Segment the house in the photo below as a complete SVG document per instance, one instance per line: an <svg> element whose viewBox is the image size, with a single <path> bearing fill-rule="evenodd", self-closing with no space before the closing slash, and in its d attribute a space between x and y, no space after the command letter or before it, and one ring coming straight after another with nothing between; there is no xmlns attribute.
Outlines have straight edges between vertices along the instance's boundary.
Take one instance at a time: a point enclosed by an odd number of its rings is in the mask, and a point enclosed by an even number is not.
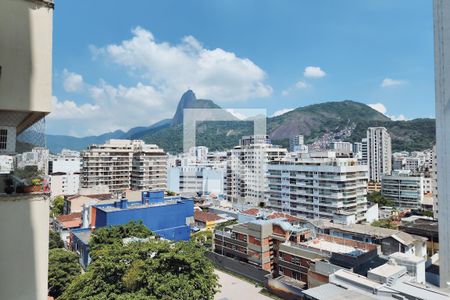
<svg viewBox="0 0 450 300"><path fill-rule="evenodd" d="M83 205L84 205L89 202L94 202L92 201L99 202L105 200L109 200L112 198L112 194L107 193L106 194L102 194L80 195L73 195L64 197L64 209L63 207L64 214L77 213L81 213L83 209Z"/></svg>
<svg viewBox="0 0 450 300"><path fill-rule="evenodd" d="M195 211L194 214L195 226L202 229L210 230L214 229L215 226L221 223L227 222L227 219L221 217L216 214L208 212L200 211Z"/></svg>
<svg viewBox="0 0 450 300"><path fill-rule="evenodd" d="M56 218L53 223L53 229L54 231L59 233L62 240L64 241L64 242L66 246L68 241L69 235L71 230L82 227L82 220L81 213L73 213L71 214L65 215L61 215Z"/></svg>

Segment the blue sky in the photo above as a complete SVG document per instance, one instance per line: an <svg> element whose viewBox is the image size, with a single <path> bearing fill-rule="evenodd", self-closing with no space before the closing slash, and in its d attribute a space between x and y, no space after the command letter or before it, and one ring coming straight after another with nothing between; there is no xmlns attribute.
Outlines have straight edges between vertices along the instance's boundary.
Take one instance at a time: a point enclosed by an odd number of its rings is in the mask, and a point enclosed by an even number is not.
<svg viewBox="0 0 450 300"><path fill-rule="evenodd" d="M351 99L372 105L387 115L397 119L434 116L434 89L432 7L431 1L419 0L351 0L283 1L245 0L147 1L57 0L54 18L54 49L53 72L54 111L47 119L47 133L83 136L150 124L173 115L178 100L184 90L192 88L199 98L209 98L226 108L266 108L269 114L311 104L335 100Z"/></svg>

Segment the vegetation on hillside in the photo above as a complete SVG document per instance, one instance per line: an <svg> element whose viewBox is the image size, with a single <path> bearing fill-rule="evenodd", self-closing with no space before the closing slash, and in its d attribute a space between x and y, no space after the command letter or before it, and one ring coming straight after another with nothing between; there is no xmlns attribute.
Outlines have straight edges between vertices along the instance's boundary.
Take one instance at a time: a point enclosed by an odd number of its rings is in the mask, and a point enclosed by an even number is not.
<svg viewBox="0 0 450 300"><path fill-rule="evenodd" d="M435 119L417 119L406 121L394 121L363 103L347 100L346 101L328 102L301 107L279 116L267 118L267 131L274 143L285 147L289 145L289 138L295 135L301 134L305 136L305 143L311 143L325 134L339 131L352 125L356 126L351 135L344 141L359 142L366 134L367 128L373 126L382 126L387 128L392 137L392 145L393 151L418 151L431 148L435 141ZM85 146L94 143L101 143L108 138L121 138L142 139L149 143L154 143L171 153L178 153L183 151L183 126L180 121L183 104L177 108L176 118L171 121L166 119L160 126L140 127L133 128L127 133L119 131L95 137L87 137L82 142L78 140L77 144ZM205 145L213 151L230 149L237 145L241 136L252 134L253 130L252 122L246 121L219 121L217 122L200 122L197 126L197 145ZM210 100L194 100L189 101L188 107L213 108L221 108ZM48 145L68 145L68 142L61 143L57 142L69 138L73 140L77 138L61 136L51 136L52 142Z"/></svg>

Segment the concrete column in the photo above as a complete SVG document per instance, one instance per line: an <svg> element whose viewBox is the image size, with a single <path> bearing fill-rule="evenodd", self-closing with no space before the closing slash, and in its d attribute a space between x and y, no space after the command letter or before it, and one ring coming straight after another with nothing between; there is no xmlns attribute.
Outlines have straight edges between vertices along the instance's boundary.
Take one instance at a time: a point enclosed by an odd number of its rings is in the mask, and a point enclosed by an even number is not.
<svg viewBox="0 0 450 300"><path fill-rule="evenodd" d="M450 287L450 207L449 203L450 197L450 1L446 0L434 0L434 32L435 54L435 76L436 110L436 126L437 142L436 146L437 154L437 168L438 206L439 236L440 288L446 288Z"/></svg>
<svg viewBox="0 0 450 300"><path fill-rule="evenodd" d="M42 194L18 194L12 195L0 196L0 299L43 300L47 300L47 287L49 227L49 202L48 197Z"/></svg>

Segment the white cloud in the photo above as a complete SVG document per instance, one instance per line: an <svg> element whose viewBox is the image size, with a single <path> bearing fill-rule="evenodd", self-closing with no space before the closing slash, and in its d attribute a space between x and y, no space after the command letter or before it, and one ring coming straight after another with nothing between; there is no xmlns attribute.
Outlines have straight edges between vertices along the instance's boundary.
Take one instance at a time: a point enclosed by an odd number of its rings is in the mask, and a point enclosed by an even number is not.
<svg viewBox="0 0 450 300"><path fill-rule="evenodd" d="M387 108L381 103L375 103L373 104L368 104L368 106L374 109L390 118L391 120L396 121L405 121L409 119L402 114L396 116L394 115L388 115L387 112Z"/></svg>
<svg viewBox="0 0 450 300"><path fill-rule="evenodd" d="M52 99L53 108L51 113L48 117L49 120L70 120L68 119L75 120L86 119L94 117L100 112L100 107L97 105L87 104L83 104L79 105L73 101L69 100L59 101L54 95Z"/></svg>
<svg viewBox="0 0 450 300"><path fill-rule="evenodd" d="M396 116L394 115L387 116L391 118L391 120L396 121L403 121L410 120L402 114Z"/></svg>
<svg viewBox="0 0 450 300"><path fill-rule="evenodd" d="M188 88L193 89L198 96L210 98L218 102L233 101L243 101L253 98L268 97L272 92L272 87L265 82L266 78L266 73L249 59L237 57L234 53L218 48L214 49L208 49L192 36L185 36L179 45L172 45L166 42L157 42L150 31L138 27L132 30L133 37L118 44L114 44L101 48L94 49L93 53L97 56L101 55L115 63L126 67L160 89L169 89L172 95L180 95Z"/></svg>
<svg viewBox="0 0 450 300"><path fill-rule="evenodd" d="M326 72L321 69L320 67L314 66L309 66L305 68L304 72L304 76L310 78L320 78L326 76Z"/></svg>
<svg viewBox="0 0 450 300"><path fill-rule="evenodd" d="M301 80L299 81L295 84L295 88L300 89L305 89L309 87L310 87L310 85L304 81Z"/></svg>
<svg viewBox="0 0 450 300"><path fill-rule="evenodd" d="M83 100L83 105L75 99L63 101L54 100L55 110L49 116L49 133L70 133L83 136L113 131L118 129L127 130L132 127L149 125L162 119L172 117L182 94L189 88L195 91L198 98L211 99L220 104L266 97L272 94L272 88L266 81L266 73L248 58L239 57L235 54L219 48L208 49L192 36L186 36L178 44L156 41L153 35L150 31L138 27L132 30L132 37L119 43L101 47L89 46L94 59L104 59L107 64L118 64L125 69L124 74L131 74L137 83L129 86L119 85L112 85L102 79L97 83L85 82L82 76L67 70L63 71L63 86L66 91L78 93Z"/></svg>
<svg viewBox="0 0 450 300"><path fill-rule="evenodd" d="M294 108L284 108L286 109L282 109L275 111L272 115L272 117L280 116L281 115L294 110Z"/></svg>
<svg viewBox="0 0 450 300"><path fill-rule="evenodd" d="M368 104L368 106L379 112L383 114L386 114L387 110L385 106L381 103L375 103L373 104Z"/></svg>
<svg viewBox="0 0 450 300"><path fill-rule="evenodd" d="M391 87L396 86L403 85L407 83L407 81L403 80L398 80L390 78L385 78L381 83L381 87L385 88L386 87Z"/></svg>
<svg viewBox="0 0 450 300"><path fill-rule="evenodd" d="M76 73L70 72L66 69L64 69L63 72L63 86L65 91L68 92L78 92L82 90L84 85L83 78L81 75Z"/></svg>
<svg viewBox="0 0 450 300"><path fill-rule="evenodd" d="M120 129L125 131L136 126L146 126L163 119L171 117L174 112L172 102L166 102L164 99L165 96L157 91L151 86L139 83L134 86L127 87L122 85L117 86L113 86L103 81L96 85L90 85L85 83L86 90L83 95L91 99L90 103L79 104L72 100L59 101L55 96L53 99L53 110L49 115L49 127L58 133L65 133L70 132L74 135L79 136L95 135Z"/></svg>
<svg viewBox="0 0 450 300"><path fill-rule="evenodd" d="M285 96L287 96L293 92L293 91L298 90L302 90L310 88L311 86L310 84L302 80L300 80L297 82L292 86L287 89L282 91L282 95Z"/></svg>

